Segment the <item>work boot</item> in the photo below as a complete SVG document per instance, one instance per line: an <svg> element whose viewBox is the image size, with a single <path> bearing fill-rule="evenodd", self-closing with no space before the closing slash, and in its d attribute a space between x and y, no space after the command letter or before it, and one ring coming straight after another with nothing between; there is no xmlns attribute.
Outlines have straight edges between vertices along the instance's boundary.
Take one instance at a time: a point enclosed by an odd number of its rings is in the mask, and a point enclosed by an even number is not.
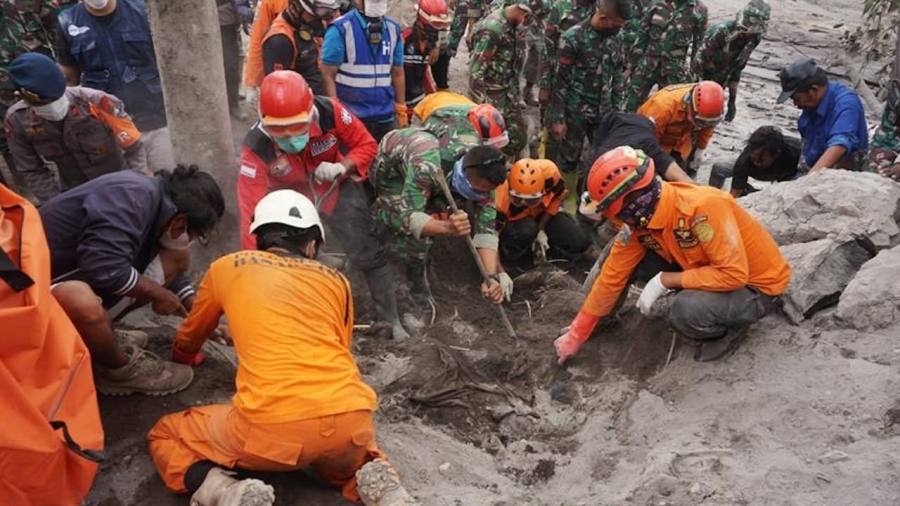
<svg viewBox="0 0 900 506"><path fill-rule="evenodd" d="M724 336L711 340L693 340L697 345L694 356L694 360L698 362L710 362L720 360L729 357L735 352L746 337L749 327L745 326L740 328L730 328Z"/></svg>
<svg viewBox="0 0 900 506"><path fill-rule="evenodd" d="M116 337L116 340L120 348L134 347L135 348L146 348L148 341L148 336L144 331L138 330L114 329L114 333Z"/></svg>
<svg viewBox="0 0 900 506"><path fill-rule="evenodd" d="M141 349L130 346L122 349L129 357L129 361L125 366L114 369L98 367L95 383L98 392L105 395L127 395L135 393L141 393L154 396L168 395L184 390L193 380L193 370L190 366L161 360L156 355Z"/></svg>
<svg viewBox="0 0 900 506"><path fill-rule="evenodd" d="M433 298L427 278L427 270L425 260L407 259L406 264L406 272L410 285L409 290L411 299L416 308L423 310L430 309Z"/></svg>
<svg viewBox="0 0 900 506"><path fill-rule="evenodd" d="M390 323L393 337L397 339L405 339L410 337L406 330L403 328L398 315L395 289L390 268L390 266L386 265L365 272L364 274L375 306L376 315L378 321Z"/></svg>
<svg viewBox="0 0 900 506"><path fill-rule="evenodd" d="M209 472L198 490L191 496L190 506L270 506L274 504L275 498L273 487L257 479L250 479L238 480L233 477L237 474L214 466Z"/></svg>
<svg viewBox="0 0 900 506"><path fill-rule="evenodd" d="M418 504L415 500L400 484L399 476L390 464L379 458L365 464L356 474L357 480L357 491L362 501L365 506L414 506Z"/></svg>

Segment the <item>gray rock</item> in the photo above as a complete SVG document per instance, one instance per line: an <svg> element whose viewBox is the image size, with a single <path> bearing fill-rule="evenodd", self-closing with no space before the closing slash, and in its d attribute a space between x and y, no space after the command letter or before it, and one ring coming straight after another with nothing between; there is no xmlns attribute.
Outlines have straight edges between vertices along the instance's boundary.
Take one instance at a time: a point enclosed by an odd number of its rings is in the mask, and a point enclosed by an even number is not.
<svg viewBox="0 0 900 506"><path fill-rule="evenodd" d="M900 243L900 186L892 181L877 174L828 169L790 182L779 183L740 199L741 204L763 223L779 245L809 242L833 235L847 237L865 237L872 241L878 249L888 248Z"/></svg>
<svg viewBox="0 0 900 506"><path fill-rule="evenodd" d="M881 252L863 266L841 295L836 314L838 321L852 328L863 330L885 328L900 320L900 285L897 275L900 264L900 246Z"/></svg>
<svg viewBox="0 0 900 506"><path fill-rule="evenodd" d="M864 240L847 239L839 240L827 238L810 242L783 246L781 250L792 269L791 282L782 298L785 313L794 323L798 323L809 317L816 311L837 304L841 294L862 266L874 256L874 246Z"/></svg>
<svg viewBox="0 0 900 506"><path fill-rule="evenodd" d="M850 460L850 456L845 453L838 450L831 450L823 454L818 457L818 461L823 464L831 464L844 461Z"/></svg>

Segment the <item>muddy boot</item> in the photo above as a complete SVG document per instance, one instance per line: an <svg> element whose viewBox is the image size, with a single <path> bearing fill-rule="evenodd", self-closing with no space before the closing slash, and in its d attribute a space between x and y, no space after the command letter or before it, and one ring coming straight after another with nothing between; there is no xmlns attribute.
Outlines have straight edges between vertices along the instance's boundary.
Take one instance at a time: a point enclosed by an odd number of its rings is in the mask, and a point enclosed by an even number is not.
<svg viewBox="0 0 900 506"><path fill-rule="evenodd" d="M390 266L386 265L381 267L367 271L364 273L375 307L377 320L381 322L386 322L391 325L392 337L398 339L405 339L411 337L403 327L398 316L395 288L392 277Z"/></svg>
<svg viewBox="0 0 900 506"><path fill-rule="evenodd" d="M102 367L96 367L95 385L98 392L105 395L125 395L140 393L155 396L169 395L184 390L193 380L193 370L190 366L161 360L154 354L135 347L125 347L122 351L129 356L129 361L125 366L114 369L109 369Z"/></svg>
<svg viewBox="0 0 900 506"><path fill-rule="evenodd" d="M431 309L432 296L427 278L427 270L425 260L418 260L408 259L406 262L406 272L410 285L410 297L413 303L418 309L422 310Z"/></svg>
<svg viewBox="0 0 900 506"><path fill-rule="evenodd" d="M749 327L743 327L739 328L731 328L725 335L720 338L709 340L693 340L697 345L694 356L694 360L698 362L710 362L720 360L731 356L737 349L746 337Z"/></svg>
<svg viewBox="0 0 900 506"><path fill-rule="evenodd" d="M236 473L228 471L214 466L208 473L199 489L191 496L190 506L270 506L274 504L275 498L273 487L260 480L254 479L237 480L233 477Z"/></svg>
<svg viewBox="0 0 900 506"><path fill-rule="evenodd" d="M390 464L380 459L376 459L364 465L356 474L357 480L357 491L362 501L365 506L414 506L418 504L410 494L400 484L399 476Z"/></svg>

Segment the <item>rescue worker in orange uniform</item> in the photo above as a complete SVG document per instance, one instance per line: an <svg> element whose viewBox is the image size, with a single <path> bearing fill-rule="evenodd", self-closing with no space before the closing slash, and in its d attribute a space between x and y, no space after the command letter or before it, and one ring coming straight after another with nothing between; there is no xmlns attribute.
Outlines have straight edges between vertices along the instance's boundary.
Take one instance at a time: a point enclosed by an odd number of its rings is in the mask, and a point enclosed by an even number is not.
<svg viewBox="0 0 900 506"><path fill-rule="evenodd" d="M315 261L325 233L313 202L293 190L281 190L268 194L256 207L251 232L256 238L257 250L232 253L213 262L201 283L193 310L180 327L173 348L173 360L186 364L194 363L203 343L212 336L223 313L228 319L238 359L235 394L230 403L198 407L165 416L148 433L150 454L167 488L176 493L190 492L192 506L272 505L275 499L272 487L257 479L237 479L241 470L283 472L311 467L333 486L340 487L344 498L370 505L414 505L376 444L372 414L378 405L375 392L362 379L350 349L355 311L349 282L341 273Z"/></svg>
<svg viewBox="0 0 900 506"><path fill-rule="evenodd" d="M263 41L276 18L288 7L288 0L260 0L256 6L247 51L243 80L248 89L248 100L254 100L265 76L263 60Z"/></svg>
<svg viewBox="0 0 900 506"><path fill-rule="evenodd" d="M412 26L406 28L401 32L404 43L404 67L406 84L405 95L408 117L412 118L414 107L427 95L437 91L437 86L430 67L438 61L441 40L447 39L452 18L448 7L444 0L418 0L416 7L416 20Z"/></svg>
<svg viewBox="0 0 900 506"><path fill-rule="evenodd" d="M512 166L507 181L496 188L495 200L497 209L497 228L500 234L499 251L501 260L507 270L527 270L532 267L534 262L541 262L551 257L572 260L588 249L591 243L587 236L570 215L560 211L568 192L558 167L550 160L521 159Z"/></svg>
<svg viewBox="0 0 900 506"><path fill-rule="evenodd" d="M264 73L267 75L276 70L290 70L301 74L316 95L324 94L321 72L319 68L320 47L326 24L338 11L339 5L336 0L290 0L287 7L275 20L265 36L262 48Z"/></svg>
<svg viewBox="0 0 900 506"><path fill-rule="evenodd" d="M726 99L722 86L712 81L702 81L694 84L684 84L668 86L652 96L638 109L637 113L649 118L654 122L657 137L663 150L671 154L691 177L695 176L702 160L703 154L713 135L715 127L724 119Z"/></svg>
<svg viewBox="0 0 900 506"><path fill-rule="evenodd" d="M313 200L338 238L351 263L364 274L373 299L378 320L390 324L395 338L409 337L399 321L394 286L383 243L376 235L374 220L370 211L373 198L363 185L378 147L364 124L335 98L313 95L303 77L294 72L282 70L266 76L260 90L259 110L260 120L246 135L242 149L238 189L242 244L243 249L252 249L253 243L248 232L253 210L262 197L272 190L293 189Z"/></svg>
<svg viewBox="0 0 900 506"><path fill-rule="evenodd" d="M638 281L646 282L636 307L646 316L656 300L670 291L677 291L669 301L668 320L670 325L698 346L694 358L702 362L720 359L733 353L745 335L747 327L770 312L790 281L790 268L768 231L728 194L717 189L683 183L668 183L657 177L653 160L641 151L625 146L604 154L593 165L587 179L587 188L594 212L621 224L621 229L584 304L567 332L554 341L559 364L575 355L594 330L600 320L612 317L627 295L629 284Z"/></svg>

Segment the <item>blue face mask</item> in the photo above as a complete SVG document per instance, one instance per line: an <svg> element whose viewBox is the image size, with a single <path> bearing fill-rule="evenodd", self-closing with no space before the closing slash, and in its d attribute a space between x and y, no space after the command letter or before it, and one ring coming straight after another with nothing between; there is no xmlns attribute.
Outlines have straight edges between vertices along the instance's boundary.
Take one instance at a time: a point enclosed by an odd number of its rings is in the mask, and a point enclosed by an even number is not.
<svg viewBox="0 0 900 506"><path fill-rule="evenodd" d="M302 135L285 139L281 138L272 138L282 151L293 154L296 154L302 151L306 146L309 140L309 133L307 133Z"/></svg>
<svg viewBox="0 0 900 506"><path fill-rule="evenodd" d="M462 159L460 159L455 163L452 178L452 186L455 191L464 198L471 201L478 202L489 200L491 197L490 193L483 193L479 192L472 187L466 176L466 172L462 165Z"/></svg>

